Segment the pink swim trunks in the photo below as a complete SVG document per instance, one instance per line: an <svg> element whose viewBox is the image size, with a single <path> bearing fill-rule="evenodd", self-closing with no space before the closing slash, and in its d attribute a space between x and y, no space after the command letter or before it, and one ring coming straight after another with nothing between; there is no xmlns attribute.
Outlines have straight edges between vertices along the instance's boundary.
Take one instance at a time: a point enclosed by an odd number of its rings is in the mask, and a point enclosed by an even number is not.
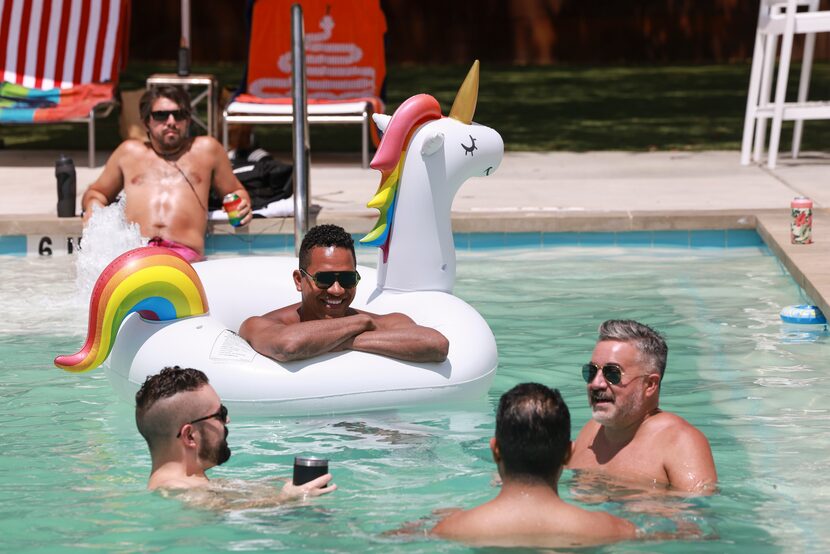
<svg viewBox="0 0 830 554"><path fill-rule="evenodd" d="M167 248L172 250L181 256L190 263L192 263L205 260L205 257L189 247L176 242L166 240L160 237L154 237L149 240L148 246L158 246Z"/></svg>

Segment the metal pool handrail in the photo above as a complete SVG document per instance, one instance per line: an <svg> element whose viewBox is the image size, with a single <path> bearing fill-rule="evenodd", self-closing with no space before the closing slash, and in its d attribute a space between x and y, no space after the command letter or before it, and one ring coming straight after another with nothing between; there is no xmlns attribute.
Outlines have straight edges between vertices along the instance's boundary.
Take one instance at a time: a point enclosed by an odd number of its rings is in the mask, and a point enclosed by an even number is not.
<svg viewBox="0 0 830 554"><path fill-rule="evenodd" d="M299 255L299 247L308 229L309 195L309 156L307 98L307 92L304 47L304 27L302 7L295 3L292 7L292 73L293 143L294 181L295 185L294 198L294 221L295 255Z"/></svg>

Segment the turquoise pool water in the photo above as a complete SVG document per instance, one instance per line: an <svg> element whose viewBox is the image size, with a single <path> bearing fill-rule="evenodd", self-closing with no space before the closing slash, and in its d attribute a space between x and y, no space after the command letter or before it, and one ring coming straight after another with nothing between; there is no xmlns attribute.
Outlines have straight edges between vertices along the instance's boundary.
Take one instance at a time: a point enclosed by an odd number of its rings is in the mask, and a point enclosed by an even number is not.
<svg viewBox="0 0 830 554"><path fill-rule="evenodd" d="M501 366L489 396L477 405L454 411L388 412L317 418L231 419L229 441L234 453L229 463L210 472L215 479L262 479L288 475L295 454L327 455L340 491L311 503L264 510L217 512L195 509L144 491L150 458L133 422L132 407L118 400L101 370L73 376L51 366L54 354L75 351L83 341L87 314L74 301L72 259L3 258L1 271L5 282L0 302L0 440L0 551L51 552L87 550L134 552L298 551L309 552L466 552L465 547L412 535L384 535L407 522L422 520L422 528L434 520L433 508L475 505L496 495L487 441L493 432L493 409L501 393L517 383L534 380L560 388L571 409L575 434L590 415L578 369L592 350L597 324L608 317L631 317L651 324L666 333L671 348L661 404L701 427L711 441L720 477L720 492L705 498L666 498L657 493L637 495L606 483L585 483L566 471L560 493L629 518L651 530L672 530L677 519L694 522L707 536L707 540L620 544L597 549L610 552L754 552L825 551L830 547L830 533L824 523L830 487L822 477L830 459L830 410L821 399L830 381L825 370L830 348L827 336L801 336L782 327L777 314L782 307L804 301L798 288L772 255L762 247L714 248L596 247L482 249L459 253L457 294L480 310L497 335ZM365 253L360 262L373 264L375 256Z"/></svg>

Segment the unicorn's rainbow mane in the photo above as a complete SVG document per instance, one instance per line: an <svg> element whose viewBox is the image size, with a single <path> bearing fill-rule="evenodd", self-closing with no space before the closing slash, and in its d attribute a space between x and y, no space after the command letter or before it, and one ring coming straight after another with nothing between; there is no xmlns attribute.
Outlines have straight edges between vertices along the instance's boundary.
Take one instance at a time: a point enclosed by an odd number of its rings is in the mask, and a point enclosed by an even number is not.
<svg viewBox="0 0 830 554"><path fill-rule="evenodd" d="M73 355L55 357L55 365L68 371L79 372L90 370L102 364L108 357L121 324L130 313L137 312L146 319L165 321L207 313L208 305L203 286L193 267L177 253L162 247L146 247L132 250L116 258L101 274L95 284L90 301L88 332L87 340L82 349Z"/></svg>
<svg viewBox="0 0 830 554"><path fill-rule="evenodd" d="M433 97L424 93L407 99L394 113L385 131L378 149L370 165L382 173L380 185L375 195L366 206L378 209L380 214L375 227L359 242L380 247L384 253L384 261L387 259L395 208L403 165L406 155L406 149L413 134L422 124L441 117L440 103Z"/></svg>

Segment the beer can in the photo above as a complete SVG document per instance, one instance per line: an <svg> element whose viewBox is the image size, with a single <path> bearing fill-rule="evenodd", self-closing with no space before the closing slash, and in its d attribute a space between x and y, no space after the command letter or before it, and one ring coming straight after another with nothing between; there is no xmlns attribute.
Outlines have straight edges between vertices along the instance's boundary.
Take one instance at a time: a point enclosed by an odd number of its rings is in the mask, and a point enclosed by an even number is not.
<svg viewBox="0 0 830 554"><path fill-rule="evenodd" d="M234 193L229 193L223 197L223 208L228 215L229 222L232 226L237 227L241 225L241 218L238 211L238 207L242 200L238 194Z"/></svg>
<svg viewBox="0 0 830 554"><path fill-rule="evenodd" d="M791 244L812 244L812 200L806 197L795 197L791 203Z"/></svg>

